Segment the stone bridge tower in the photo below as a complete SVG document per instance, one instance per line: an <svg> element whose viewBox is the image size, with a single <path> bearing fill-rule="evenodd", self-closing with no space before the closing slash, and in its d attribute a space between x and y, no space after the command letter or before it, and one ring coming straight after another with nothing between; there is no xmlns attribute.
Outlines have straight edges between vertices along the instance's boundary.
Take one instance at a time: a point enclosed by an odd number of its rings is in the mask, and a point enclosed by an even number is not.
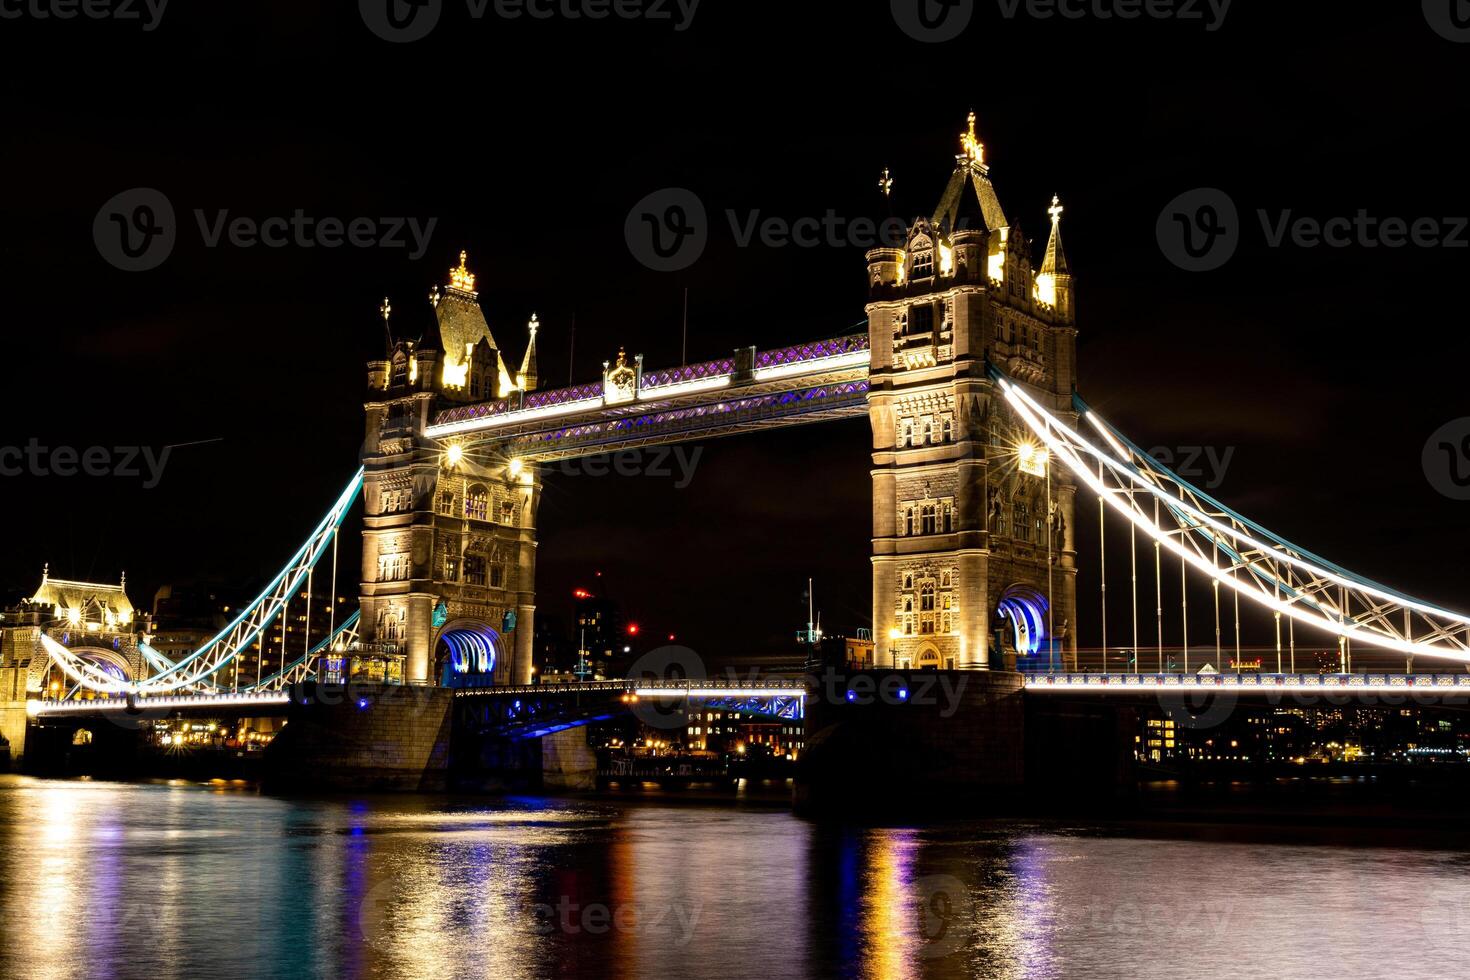
<svg viewBox="0 0 1470 980"><path fill-rule="evenodd" d="M873 435L873 619L877 662L880 666L1003 669L1046 664L1051 629L1059 660L1076 648L1074 486L1029 439L986 370L991 363L1062 417L1075 423L1071 400L1075 382L1075 325L1072 281L1060 238L1060 203L1052 199L1050 240L1040 270L1033 270L1030 244L1006 216L992 185L972 112L953 174L934 214L911 225L902 247L880 247L867 253L871 358L870 418Z"/></svg>
<svg viewBox="0 0 1470 980"><path fill-rule="evenodd" d="M361 641L353 656L357 663L385 663L411 684L437 684L453 676L492 676L497 684L530 683L534 608L535 522L541 487L536 467L504 458L490 447L438 443L424 434L437 412L450 405L515 400L536 386L535 319L520 370L512 372L496 343L479 303L463 252L448 284L431 292L436 329L417 341L395 340L388 330L388 359L369 362L366 417ZM382 309L386 330L391 309L386 299Z"/></svg>

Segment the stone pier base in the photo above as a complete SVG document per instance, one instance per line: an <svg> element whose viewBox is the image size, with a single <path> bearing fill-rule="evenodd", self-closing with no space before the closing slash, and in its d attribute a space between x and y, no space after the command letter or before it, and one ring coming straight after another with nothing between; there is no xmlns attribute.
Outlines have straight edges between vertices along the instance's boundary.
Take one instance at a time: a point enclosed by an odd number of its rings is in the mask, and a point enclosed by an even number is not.
<svg viewBox="0 0 1470 980"><path fill-rule="evenodd" d="M798 765L794 802L803 812L830 812L854 817L903 816L932 811L967 812L1005 809L1018 804L1026 780L1025 713L1020 674L988 671L870 671L834 679L818 679L807 700L805 748Z"/></svg>

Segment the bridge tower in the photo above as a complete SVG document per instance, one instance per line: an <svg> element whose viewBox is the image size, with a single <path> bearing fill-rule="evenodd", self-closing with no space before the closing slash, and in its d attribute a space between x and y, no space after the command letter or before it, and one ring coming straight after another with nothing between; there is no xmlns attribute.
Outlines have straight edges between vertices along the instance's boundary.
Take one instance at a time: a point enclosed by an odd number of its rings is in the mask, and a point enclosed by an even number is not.
<svg viewBox="0 0 1470 980"><path fill-rule="evenodd" d="M536 466L506 459L486 448L437 442L424 434L436 410L447 405L517 399L536 385L535 318L520 370L509 368L483 314L464 252L446 284L431 291L436 327L417 341L393 338L388 300L382 309L388 346L386 359L369 362L366 413L363 556L359 655L365 662L377 657L400 664L407 684L436 684L450 674L492 675L497 684L530 683L534 606L535 522L541 487Z"/></svg>
<svg viewBox="0 0 1470 980"><path fill-rule="evenodd" d="M1054 630L1059 660L1076 649L1074 485L1027 440L986 368L992 363L1053 411L1072 422L1076 335L1072 279L1060 238L1061 203L1052 201L1050 238L1041 269L1033 270L1030 243L1006 215L993 188L972 112L952 176L932 217L917 218L901 247L880 247L867 253L871 358L869 409L873 435L873 619L877 663L884 666L1006 670L1047 660L1046 630Z"/></svg>

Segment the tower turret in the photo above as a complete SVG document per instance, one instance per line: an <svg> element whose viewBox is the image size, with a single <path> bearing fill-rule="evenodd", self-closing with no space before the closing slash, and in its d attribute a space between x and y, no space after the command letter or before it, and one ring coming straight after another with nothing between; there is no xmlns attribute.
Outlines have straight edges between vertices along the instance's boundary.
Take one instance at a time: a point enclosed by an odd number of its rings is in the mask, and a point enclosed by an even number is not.
<svg viewBox="0 0 1470 980"><path fill-rule="evenodd" d="M1051 218L1051 232L1041 268L1036 277L1036 296L1039 301L1054 308L1061 321L1071 323L1075 318L1072 280L1060 233L1060 221L1064 208L1055 194L1048 212Z"/></svg>
<svg viewBox="0 0 1470 980"><path fill-rule="evenodd" d="M536 341L540 324L537 316L534 312L528 326L528 343L519 373L517 377L517 384L524 392L534 391L538 384Z"/></svg>

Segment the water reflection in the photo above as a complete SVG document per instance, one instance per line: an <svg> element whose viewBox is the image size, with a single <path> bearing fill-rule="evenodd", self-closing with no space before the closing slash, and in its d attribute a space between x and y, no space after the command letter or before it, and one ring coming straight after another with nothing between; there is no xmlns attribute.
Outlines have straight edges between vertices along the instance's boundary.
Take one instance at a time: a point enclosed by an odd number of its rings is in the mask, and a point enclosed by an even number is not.
<svg viewBox="0 0 1470 980"><path fill-rule="evenodd" d="M1336 974L1344 978L1380 976L1389 962L1397 976L1441 976L1449 957L1461 957L1470 915L1470 860L1459 846L1428 848L1273 842L1271 833L1230 840L1204 828L1098 828L995 821L922 828L855 829L806 823L779 809L527 799L376 798L359 800L285 800L185 785L128 785L0 779L0 976L45 978L204 975L537 977L969 977L1176 976L1182 961L1159 950L1186 950L1192 976Z"/></svg>

